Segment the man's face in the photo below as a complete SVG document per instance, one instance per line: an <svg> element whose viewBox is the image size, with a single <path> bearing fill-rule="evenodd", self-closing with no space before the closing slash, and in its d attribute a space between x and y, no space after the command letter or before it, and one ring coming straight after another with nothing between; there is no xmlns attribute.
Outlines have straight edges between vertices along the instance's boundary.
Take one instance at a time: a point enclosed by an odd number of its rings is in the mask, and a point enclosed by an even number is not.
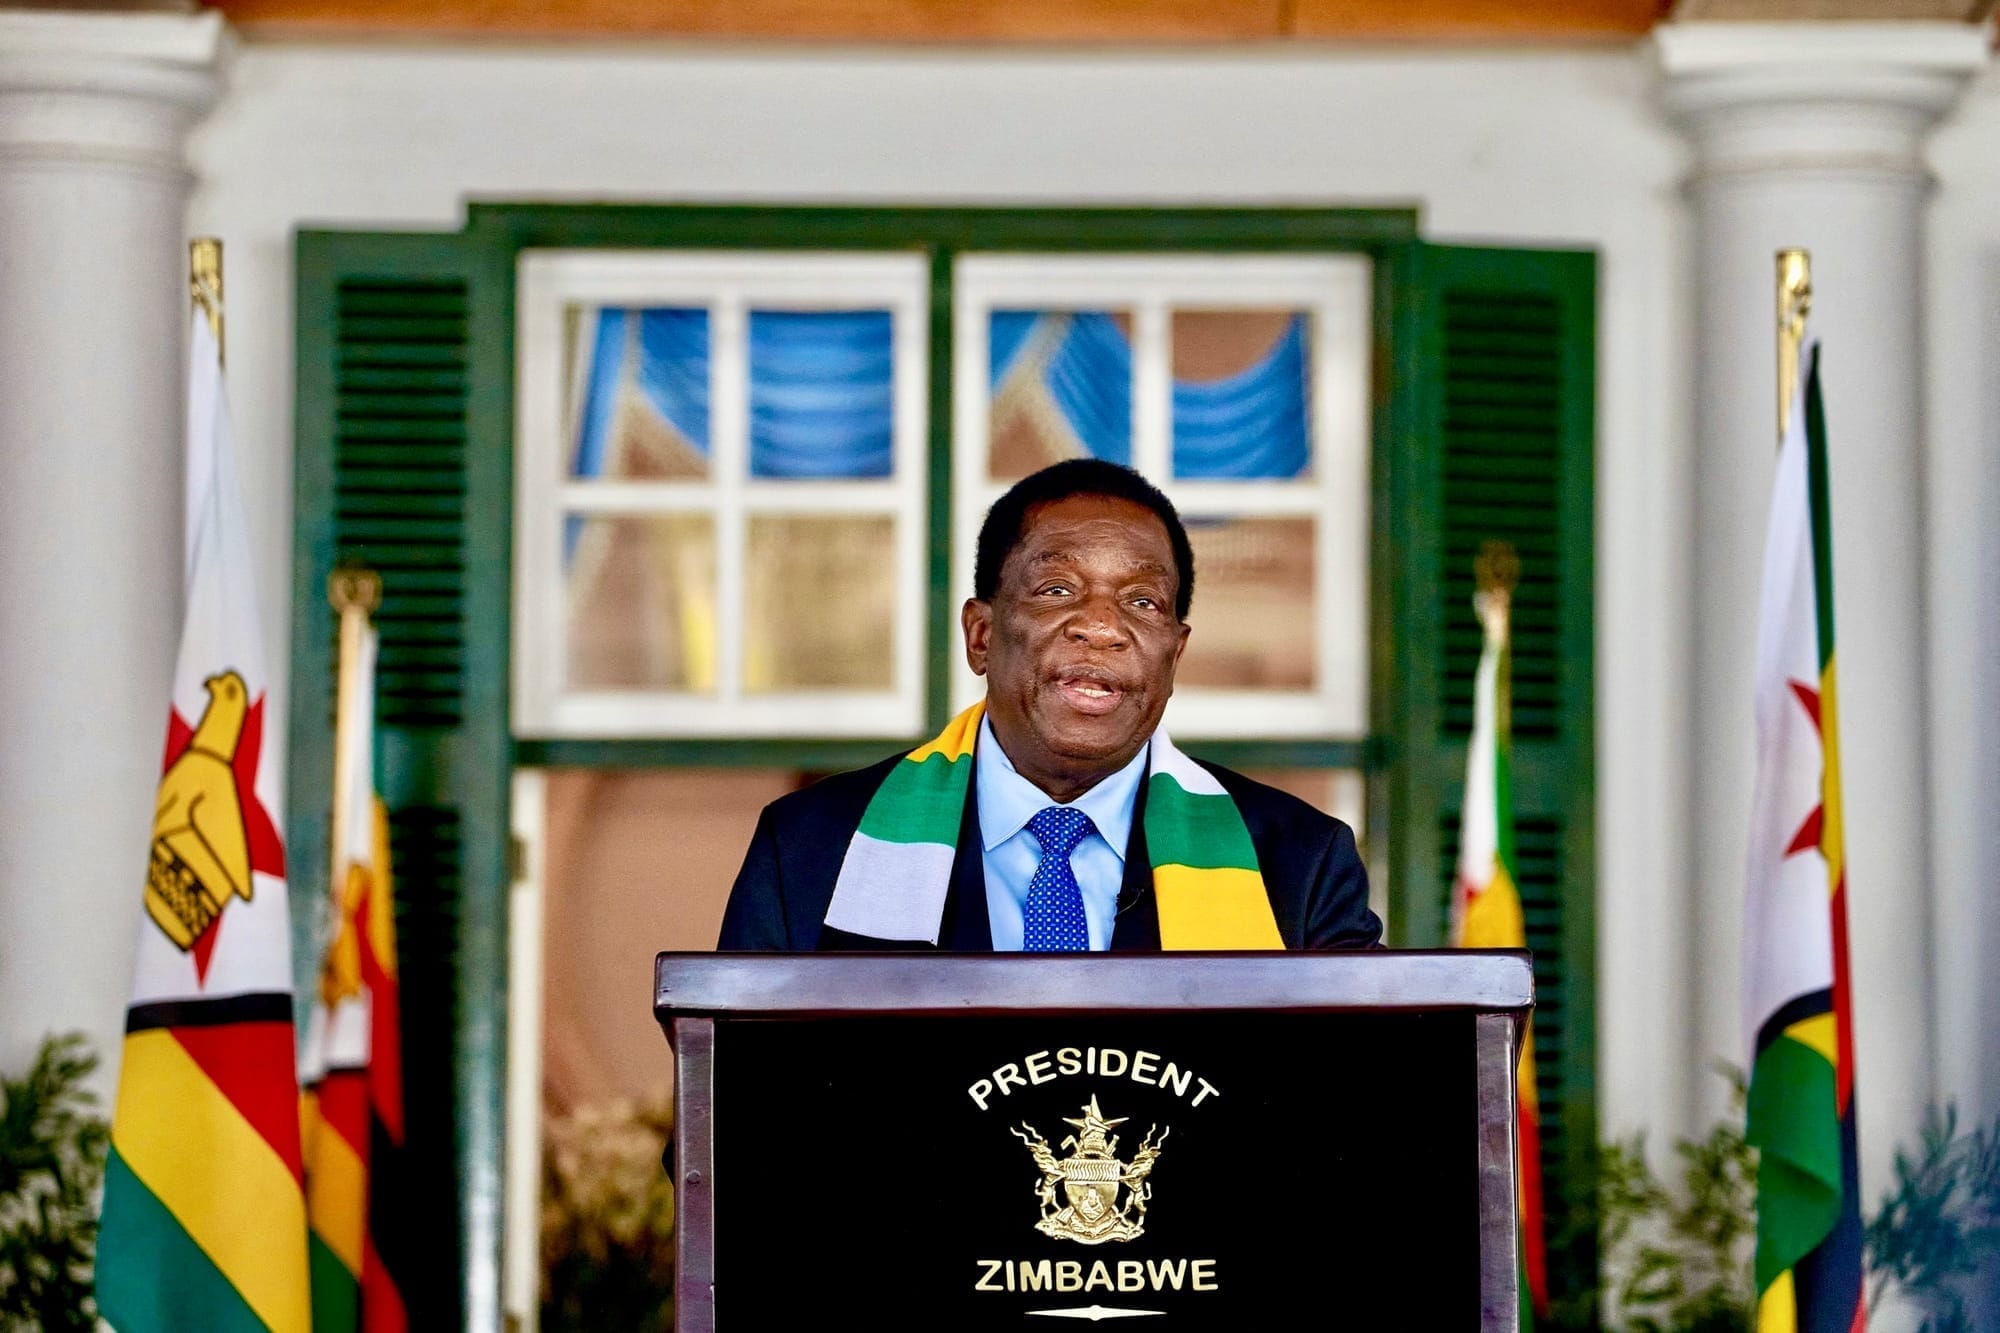
<svg viewBox="0 0 2000 1333"><path fill-rule="evenodd" d="M988 678L988 713L996 736L1019 772L1057 800L1069 801L1131 760L1150 737L1171 695L1175 670L1190 631L1174 614L1178 579L1168 532L1159 517L1135 502L1103 496L1077 495L1035 507L1027 514L1020 540L1002 567L994 601L967 600L961 614L970 669Z"/></svg>

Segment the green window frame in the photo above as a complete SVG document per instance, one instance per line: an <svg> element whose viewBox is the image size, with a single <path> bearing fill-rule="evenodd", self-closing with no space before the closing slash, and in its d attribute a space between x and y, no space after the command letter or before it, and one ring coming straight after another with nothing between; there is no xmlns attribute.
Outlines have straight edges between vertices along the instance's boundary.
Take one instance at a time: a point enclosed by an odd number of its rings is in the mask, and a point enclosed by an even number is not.
<svg viewBox="0 0 2000 1333"><path fill-rule="evenodd" d="M523 249L662 248L920 251L931 278L926 735L945 723L959 590L949 586L953 260L961 253L1365 253L1374 270L1369 734L1320 740L1210 741L1189 748L1231 767L1353 767L1369 774L1368 859L1390 869L1391 942L1410 948L1442 944L1472 669L1469 551L1486 535L1511 538L1524 554L1516 662L1515 790L1530 928L1545 1005L1537 1014L1552 1234L1562 1211L1589 1205L1595 1135L1591 590L1595 258L1584 252L1453 248L1422 241L1414 209L1042 209L474 204L458 233L301 231L297 251L296 499L289 822L301 977L310 977L312 936L326 893L333 623L324 588L335 565L357 559L384 573L379 742L401 901L410 1137L426 1176L410 1184L422 1232L448 1238L451 1262L428 1266L406 1295L425 1323L499 1328L510 776L516 766L778 765L823 771L861 765L922 739L914 736L812 741L514 739L509 722L516 261ZM1585 1234L1551 1265L1595 1268L1594 1242Z"/></svg>

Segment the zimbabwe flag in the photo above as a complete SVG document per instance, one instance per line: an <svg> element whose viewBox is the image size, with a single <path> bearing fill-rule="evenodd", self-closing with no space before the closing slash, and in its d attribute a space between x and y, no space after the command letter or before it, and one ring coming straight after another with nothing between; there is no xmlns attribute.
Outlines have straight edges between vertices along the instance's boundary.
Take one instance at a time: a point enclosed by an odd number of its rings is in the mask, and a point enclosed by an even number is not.
<svg viewBox="0 0 2000 1333"><path fill-rule="evenodd" d="M205 317L193 319L187 450L186 609L166 723L166 744L145 874L134 975L106 1172L96 1277L99 1312L120 1333L305 1332L308 1326L306 1233L297 1106L290 937L284 849L273 819L278 763L265 742L267 679L245 520L229 433L219 348Z"/></svg>
<svg viewBox="0 0 2000 1333"><path fill-rule="evenodd" d="M1475 680L1474 725L1468 748L1467 771L1452 916L1452 942L1455 947L1526 949L1525 917L1518 890L1510 780L1511 738L1509 671L1509 620L1511 592L1505 579L1494 579L1476 595L1475 604L1485 633ZM1523 1329L1532 1328L1532 1316L1548 1310L1540 1150L1539 1114L1532 1032L1526 1033L1517 1071L1517 1149L1519 1164L1519 1205L1522 1237ZM1513 562L1490 548L1481 563Z"/></svg>
<svg viewBox="0 0 2000 1333"><path fill-rule="evenodd" d="M1755 686L1758 768L1753 801L1746 895L1744 1038L1751 1058L1747 1136L1758 1151L1756 1281L1759 1333L1850 1333L1865 1327L1854 1093L1854 1059L1847 945L1826 451L1817 344L1807 342L1801 359L1805 367L1779 454L1763 570Z"/></svg>
<svg viewBox="0 0 2000 1333"><path fill-rule="evenodd" d="M373 731L377 635L358 606L343 612L341 689L338 703L335 834L342 841L330 904L329 939L301 1066L305 1178L309 1221L313 1333L403 1333L410 1326L398 1277L407 1270L408 1210L400 1193L405 1176L399 991L386 811L375 793Z"/></svg>

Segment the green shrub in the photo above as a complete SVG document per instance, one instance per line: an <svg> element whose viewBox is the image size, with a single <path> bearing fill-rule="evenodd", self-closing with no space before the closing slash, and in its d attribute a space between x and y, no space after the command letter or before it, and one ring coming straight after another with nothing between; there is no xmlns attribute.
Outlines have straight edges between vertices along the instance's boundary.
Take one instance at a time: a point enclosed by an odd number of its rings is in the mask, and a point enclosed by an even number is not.
<svg viewBox="0 0 2000 1333"><path fill-rule="evenodd" d="M1561 1306L1572 1311L1591 1309L1611 1333L1746 1333L1755 1327L1751 1261L1754 1247L1756 1154L1741 1129L1745 1089L1741 1072L1724 1069L1734 1089L1734 1115L1699 1140L1681 1140L1674 1149L1680 1177L1670 1188L1647 1162L1643 1135L1601 1145L1598 1160L1597 1216L1601 1258L1600 1289L1566 1295ZM1927 1316L1919 1333L1975 1333L1969 1290L1978 1275L2000 1266L2000 1123L1962 1135L1954 1108L1929 1111L1919 1153L1895 1156L1895 1182L1865 1230L1868 1303L1871 1314L1890 1290L1898 1290Z"/></svg>
<svg viewBox="0 0 2000 1333"><path fill-rule="evenodd" d="M94 1329L96 1318L92 1281L97 1226L96 1201L109 1141L109 1124L95 1112L97 1098L83 1085L98 1063L80 1033L45 1038L33 1066L19 1079L0 1075L0 1327L61 1331Z"/></svg>
<svg viewBox="0 0 2000 1333"><path fill-rule="evenodd" d="M1896 1183L1865 1231L1871 1279L1870 1308L1892 1282L1930 1312L1919 1333L1972 1333L1976 1326L1966 1296L1972 1278L2000 1263L2000 1123L1960 1136L1955 1106L1927 1113L1920 1155L1913 1157L1899 1149L1895 1159Z"/></svg>
<svg viewBox="0 0 2000 1333"><path fill-rule="evenodd" d="M1746 1088L1741 1073L1725 1070L1732 1084L1736 1114L1699 1140L1680 1140L1674 1151L1681 1178L1670 1190L1647 1163L1643 1134L1599 1146L1598 1185L1603 1288L1599 1302L1605 1327L1628 1333L1744 1333L1754 1327L1751 1258L1754 1245L1755 1157L1740 1128Z"/></svg>
<svg viewBox="0 0 2000 1333"><path fill-rule="evenodd" d="M541 1329L552 1333L618 1328L643 1333L671 1333L675 1216L673 1182L661 1163L672 1132L672 1104L664 1096L642 1104L620 1099L579 1108L571 1114L545 1118L543 1152Z"/></svg>

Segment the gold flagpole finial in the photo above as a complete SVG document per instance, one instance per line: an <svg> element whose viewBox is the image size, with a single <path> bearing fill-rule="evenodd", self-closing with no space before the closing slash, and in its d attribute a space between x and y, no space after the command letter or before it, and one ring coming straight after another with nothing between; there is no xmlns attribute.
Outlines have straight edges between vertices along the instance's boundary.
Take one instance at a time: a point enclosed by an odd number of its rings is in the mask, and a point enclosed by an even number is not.
<svg viewBox="0 0 2000 1333"><path fill-rule="evenodd" d="M1778 436L1781 445L1789 423L1791 405L1796 392L1800 353L1812 296L1809 252L1802 249L1784 249L1776 252L1778 337L1777 342Z"/></svg>
<svg viewBox="0 0 2000 1333"><path fill-rule="evenodd" d="M1512 544L1504 541L1488 540L1482 544L1481 550L1474 562L1477 587L1480 592L1498 591L1509 596L1518 584L1520 573L1520 560Z"/></svg>
<svg viewBox="0 0 2000 1333"><path fill-rule="evenodd" d="M1486 540L1474 562L1476 589L1474 607L1490 642L1505 642L1511 614L1511 599L1519 580L1521 565L1516 549L1508 541Z"/></svg>
<svg viewBox="0 0 2000 1333"><path fill-rule="evenodd" d="M220 360L224 344L222 242L216 237L201 237L190 241L190 295L195 305L205 314L216 341Z"/></svg>
<svg viewBox="0 0 2000 1333"><path fill-rule="evenodd" d="M360 566L344 565L333 570L328 579L328 599L335 611L343 616L351 609L357 609L365 615L371 615L379 608L382 594L382 582L379 574Z"/></svg>

